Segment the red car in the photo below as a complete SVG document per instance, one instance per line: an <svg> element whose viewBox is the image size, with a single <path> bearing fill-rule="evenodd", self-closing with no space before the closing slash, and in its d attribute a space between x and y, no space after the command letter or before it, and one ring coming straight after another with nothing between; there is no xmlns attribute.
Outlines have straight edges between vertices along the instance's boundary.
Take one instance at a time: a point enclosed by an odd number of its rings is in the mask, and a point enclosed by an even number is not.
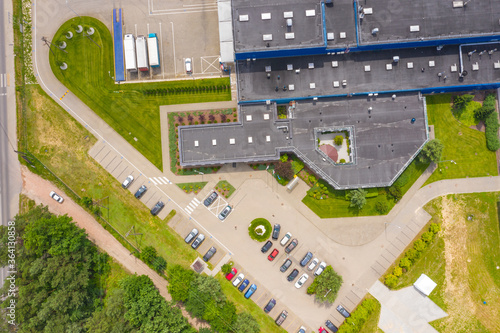
<svg viewBox="0 0 500 333"><path fill-rule="evenodd" d="M230 281L237 273L237 269L236 268L232 268L231 272L226 275L226 279Z"/></svg>
<svg viewBox="0 0 500 333"><path fill-rule="evenodd" d="M277 249L274 249L270 255L268 256L268 260L271 261L273 261L275 259L279 252Z"/></svg>
<svg viewBox="0 0 500 333"><path fill-rule="evenodd" d="M319 333L328 333L328 331L322 327L319 328Z"/></svg>

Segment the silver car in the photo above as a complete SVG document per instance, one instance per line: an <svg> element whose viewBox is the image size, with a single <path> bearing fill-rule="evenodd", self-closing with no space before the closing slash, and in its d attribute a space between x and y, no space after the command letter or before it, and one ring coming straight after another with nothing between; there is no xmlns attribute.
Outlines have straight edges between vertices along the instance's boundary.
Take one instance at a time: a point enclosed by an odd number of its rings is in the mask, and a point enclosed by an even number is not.
<svg viewBox="0 0 500 333"><path fill-rule="evenodd" d="M131 175L130 175L123 181L122 186L123 188L127 189L132 183L134 179L135 178Z"/></svg>
<svg viewBox="0 0 500 333"><path fill-rule="evenodd" d="M221 221L225 219L228 216L232 209L232 207L228 205L228 206L225 207L221 212L218 217Z"/></svg>

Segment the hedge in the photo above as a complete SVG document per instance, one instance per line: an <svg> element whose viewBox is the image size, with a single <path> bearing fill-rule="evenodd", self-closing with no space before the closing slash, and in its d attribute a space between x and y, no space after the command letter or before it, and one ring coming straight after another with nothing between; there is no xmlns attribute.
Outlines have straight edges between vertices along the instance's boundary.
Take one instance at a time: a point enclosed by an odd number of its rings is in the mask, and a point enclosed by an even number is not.
<svg viewBox="0 0 500 333"><path fill-rule="evenodd" d="M487 148L492 151L497 151L500 147L500 142L498 136L499 123L498 122L498 114L495 110L495 112L493 112L487 117L485 121L485 125L486 129L485 128L486 140Z"/></svg>
<svg viewBox="0 0 500 333"><path fill-rule="evenodd" d="M350 317L345 320L343 324L339 328L338 333L355 333L359 332L368 319L370 315L374 312L377 307L377 301L373 299L365 299L356 309L351 315Z"/></svg>

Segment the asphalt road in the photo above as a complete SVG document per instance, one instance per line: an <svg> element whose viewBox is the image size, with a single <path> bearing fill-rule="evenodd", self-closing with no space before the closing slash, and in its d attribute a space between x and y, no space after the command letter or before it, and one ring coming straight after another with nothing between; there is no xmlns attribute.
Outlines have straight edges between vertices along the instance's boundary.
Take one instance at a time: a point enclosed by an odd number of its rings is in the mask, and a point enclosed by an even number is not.
<svg viewBox="0 0 500 333"><path fill-rule="evenodd" d="M2 225L6 225L18 211L19 194L22 186L20 171L20 165L15 152L17 146L16 123L16 114L13 78L14 78L13 49L12 45L13 39L11 23L12 21L12 15L11 2L5 0L0 7L0 15L2 24L0 24L0 128L0 218ZM2 287L6 271L3 267L0 271L0 287Z"/></svg>

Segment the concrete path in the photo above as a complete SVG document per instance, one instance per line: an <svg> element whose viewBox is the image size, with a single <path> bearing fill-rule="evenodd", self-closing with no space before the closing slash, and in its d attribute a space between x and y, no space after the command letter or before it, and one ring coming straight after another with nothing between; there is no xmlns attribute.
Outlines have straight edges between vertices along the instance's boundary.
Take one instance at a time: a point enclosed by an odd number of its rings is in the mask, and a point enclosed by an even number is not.
<svg viewBox="0 0 500 333"><path fill-rule="evenodd" d="M435 304L432 300L420 293L412 286L396 291L391 291L380 282L378 281L370 288L369 292L381 303L381 313L378 327L386 333L438 333L429 323L430 322L447 316L447 314Z"/></svg>

